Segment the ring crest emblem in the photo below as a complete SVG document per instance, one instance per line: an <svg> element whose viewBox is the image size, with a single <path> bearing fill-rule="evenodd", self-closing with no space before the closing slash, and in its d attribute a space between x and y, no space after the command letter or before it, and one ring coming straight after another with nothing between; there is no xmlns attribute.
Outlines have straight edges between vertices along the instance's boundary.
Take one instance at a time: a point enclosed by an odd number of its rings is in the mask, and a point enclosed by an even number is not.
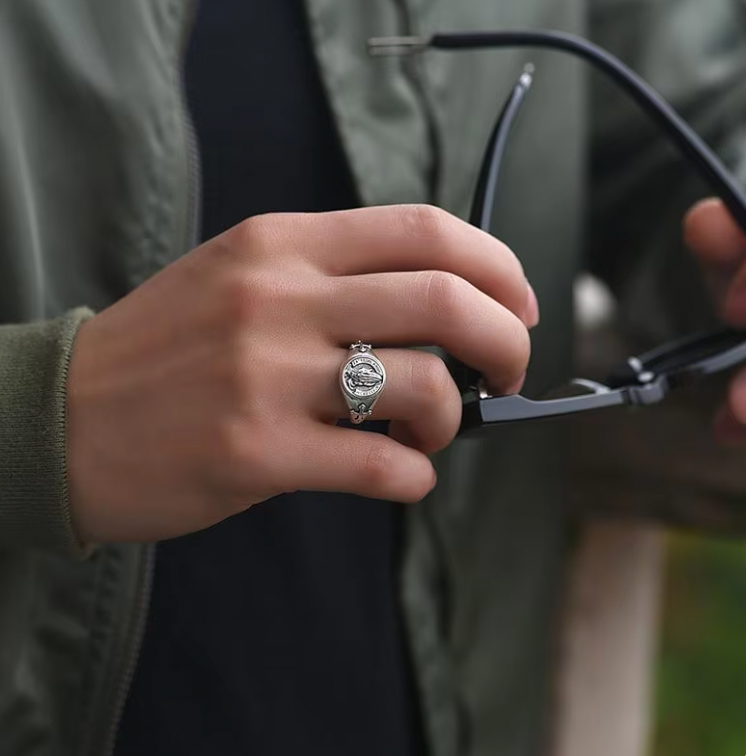
<svg viewBox="0 0 746 756"><path fill-rule="evenodd" d="M382 371L378 363L367 356L360 356L349 360L345 367L343 378L346 387L350 394L360 398L367 398L377 393L382 389L384 380Z"/></svg>
<svg viewBox="0 0 746 756"><path fill-rule="evenodd" d="M343 365L340 374L340 384L349 408L352 421L357 424L362 422L372 414L373 407L386 385L386 372L382 363L373 352L370 345L358 342L350 346L351 354Z"/></svg>

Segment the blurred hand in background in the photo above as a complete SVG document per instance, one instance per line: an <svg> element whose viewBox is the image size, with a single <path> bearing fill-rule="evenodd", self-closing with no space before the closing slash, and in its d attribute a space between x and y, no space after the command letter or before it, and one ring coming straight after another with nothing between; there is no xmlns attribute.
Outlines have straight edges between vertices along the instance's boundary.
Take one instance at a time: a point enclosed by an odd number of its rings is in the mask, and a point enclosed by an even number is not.
<svg viewBox="0 0 746 756"><path fill-rule="evenodd" d="M685 221L685 239L700 262L713 295L718 312L727 325L738 328L746 328L746 236L734 221L721 201L717 199L707 199L693 206ZM717 438L725 443L746 443L746 369L742 369L733 379L726 402L717 415L715 422L715 431Z"/></svg>

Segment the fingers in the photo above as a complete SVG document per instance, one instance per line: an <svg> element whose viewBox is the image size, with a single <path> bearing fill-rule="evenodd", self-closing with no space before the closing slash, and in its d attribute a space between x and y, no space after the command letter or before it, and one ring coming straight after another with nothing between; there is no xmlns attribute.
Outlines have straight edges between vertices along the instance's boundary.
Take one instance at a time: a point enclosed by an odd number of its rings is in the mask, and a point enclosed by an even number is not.
<svg viewBox="0 0 746 756"><path fill-rule="evenodd" d="M717 199L708 199L696 205L689 213L685 221L685 240L702 264L707 281L723 319L735 327L746 325L746 238L721 201Z"/></svg>
<svg viewBox="0 0 746 756"><path fill-rule="evenodd" d="M431 206L409 205L404 206L377 207L326 214L322 216L301 216L301 220L293 225L293 249L329 275L340 276L401 271L440 270L459 276L503 305L532 327L539 317L532 309L532 300L521 264L509 248L491 236L445 212Z"/></svg>
<svg viewBox="0 0 746 756"><path fill-rule="evenodd" d="M746 325L746 236L730 215L721 200L712 198L702 201L692 208L686 217L684 226L685 240L703 266L724 319L735 326ZM717 441L727 445L743 445L746 441L746 372L741 371L732 382L729 390L728 401L717 413L713 428Z"/></svg>
<svg viewBox="0 0 746 756"><path fill-rule="evenodd" d="M435 486L436 475L432 464L425 454L405 446L382 434L318 424L303 434L285 472L292 483L292 488L297 490L336 491L404 503L418 502Z"/></svg>
<svg viewBox="0 0 746 756"><path fill-rule="evenodd" d="M731 382L729 393L729 405L730 411L734 419L742 425L746 425L746 370L741 370Z"/></svg>
<svg viewBox="0 0 746 756"><path fill-rule="evenodd" d="M704 265L733 270L741 264L746 256L746 238L725 207L721 200L712 198L699 203L690 210L685 219L684 230L686 243Z"/></svg>
<svg viewBox="0 0 746 756"><path fill-rule="evenodd" d="M715 439L720 443L727 446L746 446L746 370L741 370L732 380L729 387L727 402L720 407L714 419L713 428Z"/></svg>
<svg viewBox="0 0 746 756"><path fill-rule="evenodd" d="M729 388L727 404L722 407L716 416L714 428L716 438L720 441L727 444L743 444L746 439L746 370L741 370L732 381Z"/></svg>
<svg viewBox="0 0 746 756"><path fill-rule="evenodd" d="M737 421L728 405L723 405L716 415L713 425L713 430L716 441L726 446L742 446L746 444L746 427Z"/></svg>
<svg viewBox="0 0 746 756"><path fill-rule="evenodd" d="M322 315L324 330L336 344L345 344L361 339L374 345L407 346L438 345L460 360L481 372L495 389L506 391L520 381L526 371L530 354L530 340L525 326L513 313L463 279L440 271L421 271L412 273L371 274L334 279L328 296L334 301L335 307L326 309Z"/></svg>
<svg viewBox="0 0 746 756"><path fill-rule="evenodd" d="M443 361L433 354L411 350L380 349L374 352L386 367L387 383L374 409L374 419L399 421L399 440L406 440L407 444L427 454L442 450L454 439L460 425L462 406L460 394ZM309 406L309 411L321 419L329 421L348 417L349 411L336 380L338 372L348 355L343 349L330 351L328 357L319 362L319 376L317 384L326 388L325 393L314 398L314 406Z"/></svg>

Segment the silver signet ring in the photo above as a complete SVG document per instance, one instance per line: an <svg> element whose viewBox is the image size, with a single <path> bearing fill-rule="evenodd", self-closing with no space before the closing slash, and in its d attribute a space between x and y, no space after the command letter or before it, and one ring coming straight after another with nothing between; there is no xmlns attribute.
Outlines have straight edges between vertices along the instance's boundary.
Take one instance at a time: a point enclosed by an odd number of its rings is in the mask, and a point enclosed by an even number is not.
<svg viewBox="0 0 746 756"><path fill-rule="evenodd" d="M374 407L381 395L386 385L386 372L383 364L374 353L371 346L358 341L350 346L350 354L340 370L340 385L343 395L348 406L352 423L360 424L370 417Z"/></svg>

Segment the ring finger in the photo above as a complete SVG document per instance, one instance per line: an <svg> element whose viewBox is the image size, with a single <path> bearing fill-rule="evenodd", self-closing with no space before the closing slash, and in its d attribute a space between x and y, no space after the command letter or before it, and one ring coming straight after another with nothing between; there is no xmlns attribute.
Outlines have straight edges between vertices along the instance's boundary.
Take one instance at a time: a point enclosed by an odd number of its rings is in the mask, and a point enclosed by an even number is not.
<svg viewBox="0 0 746 756"><path fill-rule="evenodd" d="M462 403L458 389L442 360L434 354L415 350L397 349L381 349L374 352L386 369L386 383L374 408L372 418L376 419L397 421L392 428L392 437L427 454L440 450L449 444L456 435L461 421ZM327 422L349 417L349 409L339 385L339 371L349 356L349 352L335 348L319 362L319 374L314 383L320 387L319 394L315 395L310 410L320 419Z"/></svg>

